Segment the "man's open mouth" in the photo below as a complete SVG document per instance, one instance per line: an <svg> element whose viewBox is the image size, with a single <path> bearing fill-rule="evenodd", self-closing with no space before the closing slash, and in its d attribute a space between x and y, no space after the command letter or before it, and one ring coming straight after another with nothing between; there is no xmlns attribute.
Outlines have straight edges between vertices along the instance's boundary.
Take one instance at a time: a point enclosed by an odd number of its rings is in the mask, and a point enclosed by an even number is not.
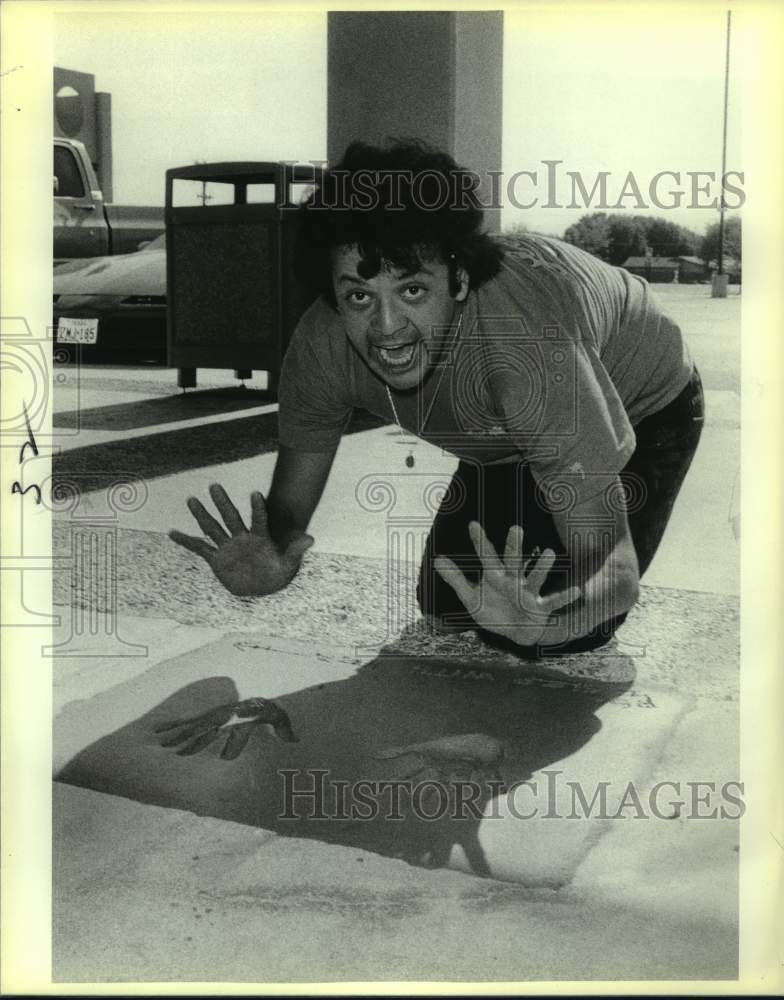
<svg viewBox="0 0 784 1000"><path fill-rule="evenodd" d="M413 362L419 341L415 341L409 343L400 345L393 347L376 347L378 355L385 367L392 370L401 371L408 368Z"/></svg>

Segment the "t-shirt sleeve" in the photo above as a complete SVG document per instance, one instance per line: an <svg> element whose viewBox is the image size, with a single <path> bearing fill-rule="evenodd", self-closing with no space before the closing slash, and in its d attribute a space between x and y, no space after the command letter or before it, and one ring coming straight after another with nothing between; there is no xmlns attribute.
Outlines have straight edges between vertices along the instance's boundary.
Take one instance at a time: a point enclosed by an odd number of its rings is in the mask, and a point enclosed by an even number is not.
<svg viewBox="0 0 784 1000"><path fill-rule="evenodd" d="M575 465L587 475L600 475L617 473L626 465L636 446L635 434L617 390L594 344L586 339L570 345L573 351L573 362L564 368L564 385L569 397L566 412L575 415L571 427L564 428L560 403L555 406L555 413L545 407L544 436L548 435L550 425L567 431L560 436L558 457L540 462L533 470L535 474L543 475L559 471L573 470Z"/></svg>
<svg viewBox="0 0 784 1000"><path fill-rule="evenodd" d="M484 299L482 325L488 344L487 371L492 371L504 427L538 479L577 473L584 493L602 475L617 473L627 464L637 441L620 395L602 359L601 347L617 312L605 282L579 272L559 260L553 265L516 264ZM579 261L585 271L594 265Z"/></svg>
<svg viewBox="0 0 784 1000"><path fill-rule="evenodd" d="M317 302L303 315L292 337L282 366L279 390L279 441L281 445L301 451L312 452L331 451L336 447L351 417L353 407L349 399L346 366L342 355L343 333L332 329L335 322L327 312L330 307Z"/></svg>
<svg viewBox="0 0 784 1000"><path fill-rule="evenodd" d="M563 473L579 473L589 477L620 472L631 456L636 444L634 432L621 400L595 348L590 342L555 339L526 344L524 364L518 359L503 382L501 401L508 432L528 461L535 478L539 480Z"/></svg>

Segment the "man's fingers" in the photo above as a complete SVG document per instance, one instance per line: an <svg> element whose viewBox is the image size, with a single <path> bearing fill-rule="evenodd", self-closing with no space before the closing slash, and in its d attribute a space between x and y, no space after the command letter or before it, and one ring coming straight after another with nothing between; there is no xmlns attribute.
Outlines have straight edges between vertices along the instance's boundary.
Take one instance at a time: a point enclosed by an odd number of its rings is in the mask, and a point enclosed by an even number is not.
<svg viewBox="0 0 784 1000"><path fill-rule="evenodd" d="M233 760L237 758L242 752L249 741L251 729L251 725L242 725L231 728L226 742L220 755L222 759Z"/></svg>
<svg viewBox="0 0 784 1000"><path fill-rule="evenodd" d="M522 558L523 534L523 528L518 525L513 525L509 530L506 540L504 554L504 562L508 572L510 568L519 569Z"/></svg>
<svg viewBox="0 0 784 1000"><path fill-rule="evenodd" d="M191 737L201 735L204 731L204 722L198 721L189 725L184 724L176 728L176 731L171 731L161 739L160 744L162 747L169 748L188 741Z"/></svg>
<svg viewBox="0 0 784 1000"><path fill-rule="evenodd" d="M484 573L495 572L503 574L506 570L493 545L488 538L482 526L476 520L469 523L469 534L475 550L481 561Z"/></svg>
<svg viewBox="0 0 784 1000"><path fill-rule="evenodd" d="M188 535L176 530L171 530L168 535L175 543L202 557L208 562L210 562L212 555L217 551L203 539Z"/></svg>
<svg viewBox="0 0 784 1000"><path fill-rule="evenodd" d="M540 599L540 603L542 608L548 615L569 605L578 600L581 595L580 587L574 586L564 591L548 595Z"/></svg>
<svg viewBox="0 0 784 1000"><path fill-rule="evenodd" d="M449 559L445 557L439 557L433 561L434 567L441 577L451 586L466 609L471 614L475 609L475 587L466 578L460 569Z"/></svg>
<svg viewBox="0 0 784 1000"><path fill-rule="evenodd" d="M223 487L219 484L212 484L209 488L210 495L223 519L226 526L232 535L242 534L246 532L246 528L238 511Z"/></svg>
<svg viewBox="0 0 784 1000"><path fill-rule="evenodd" d="M219 734L219 727L214 727L201 733L185 745L175 752L179 756L189 756L195 754L215 742Z"/></svg>
<svg viewBox="0 0 784 1000"><path fill-rule="evenodd" d="M218 545L227 540L229 536L225 530L214 517L208 513L199 500L194 497L190 497L187 502L188 507L197 522L203 533Z"/></svg>
<svg viewBox="0 0 784 1000"><path fill-rule="evenodd" d="M539 558L525 580L525 585L526 589L538 596L544 584L547 577L555 562L556 558L555 552L551 549L546 549Z"/></svg>
<svg viewBox="0 0 784 1000"><path fill-rule="evenodd" d="M268 520L265 498L261 492L256 491L251 494L251 525L250 529L251 533L267 537L269 532L267 524Z"/></svg>

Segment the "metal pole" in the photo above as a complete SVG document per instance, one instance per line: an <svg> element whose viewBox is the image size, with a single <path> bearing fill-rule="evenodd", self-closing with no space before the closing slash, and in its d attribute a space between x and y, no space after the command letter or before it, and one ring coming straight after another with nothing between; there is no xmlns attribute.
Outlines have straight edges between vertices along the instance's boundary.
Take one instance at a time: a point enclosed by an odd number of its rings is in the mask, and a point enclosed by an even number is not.
<svg viewBox="0 0 784 1000"><path fill-rule="evenodd" d="M725 73L723 119L723 136L722 159L721 186L720 211L718 248L718 275L724 275L724 230L725 204L724 189L726 170L727 129L728 107L728 95L730 48L731 11L727 10Z"/></svg>
<svg viewBox="0 0 784 1000"><path fill-rule="evenodd" d="M212 200L212 196L207 194L207 181L202 179L201 184L202 189L201 193L196 195L197 199L201 200L202 206L205 207L208 200ZM206 161L200 159L193 161L195 165L205 164L207 161Z"/></svg>

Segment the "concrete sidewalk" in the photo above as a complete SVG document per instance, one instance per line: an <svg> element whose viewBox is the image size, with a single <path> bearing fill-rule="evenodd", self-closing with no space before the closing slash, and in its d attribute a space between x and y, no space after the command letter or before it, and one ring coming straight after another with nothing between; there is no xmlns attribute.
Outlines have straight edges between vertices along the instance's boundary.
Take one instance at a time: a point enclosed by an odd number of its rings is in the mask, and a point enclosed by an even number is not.
<svg viewBox="0 0 784 1000"><path fill-rule="evenodd" d="M119 513L110 531L116 590L85 589L78 568L78 510L55 519L54 551L75 568L54 577L60 651L55 674L55 767L54 978L59 981L166 981L306 982L351 980L732 979L737 975L737 822L730 807L708 823L695 817L730 804L717 790L737 779L738 549L730 520L739 450L739 299L709 300L705 288L663 288L687 332L707 390L708 418L703 441L638 605L610 648L533 665L482 643L474 632L453 638L428 635L418 621L412 596L416 558L388 559L390 513L358 501L364 476L394 472L398 514L425 525L421 479L407 475L393 428L363 430L346 438L312 529L318 541L290 589L263 601L240 601L220 589L203 563L172 544L164 533L173 525L189 531L184 499L219 480L238 498L267 485L274 460L272 452L150 480L142 507ZM574 793L562 783L553 818L516 819L502 794L470 835L486 866L481 878L460 835L439 864L429 847L420 856L375 839L366 828L346 837L304 825L290 832L237 807L270 788L279 767L317 768L326 760L336 774L364 775L376 749L473 731L486 734L504 747L504 778L548 787L548 770L578 784L589 797L605 781L613 804L627 803L619 819L568 818ZM237 762L221 761L215 747L183 759L157 745L152 722L220 691L234 698L261 695L284 703L301 740L292 748L259 735ZM62 411L106 410L164 396L173 373L116 374L89 373L58 392ZM125 429L81 428L69 448L116 442L199 424L199 417ZM447 481L455 461L420 444L416 472ZM663 796L662 818L650 814L650 793L658 782L680 782L680 795ZM695 802L694 781L714 783L709 804ZM624 795L629 782L640 796L645 817ZM271 411L263 403L240 412L249 420ZM217 424L239 417L230 409L206 418ZM103 500L88 493L94 516Z"/></svg>

